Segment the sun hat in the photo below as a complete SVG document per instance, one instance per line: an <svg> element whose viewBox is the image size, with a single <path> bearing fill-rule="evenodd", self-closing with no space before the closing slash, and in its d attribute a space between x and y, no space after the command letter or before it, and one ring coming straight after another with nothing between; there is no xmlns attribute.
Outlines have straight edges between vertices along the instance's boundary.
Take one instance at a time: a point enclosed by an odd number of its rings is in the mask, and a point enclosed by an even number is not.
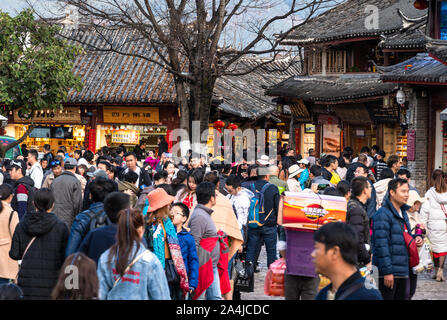
<svg viewBox="0 0 447 320"><path fill-rule="evenodd" d="M156 189L150 192L147 197L149 205L147 211L148 212L153 212L163 207L172 203L175 199L175 197L168 195L168 193L162 188L156 188Z"/></svg>
<svg viewBox="0 0 447 320"><path fill-rule="evenodd" d="M417 192L418 191L412 190L410 190L409 193L409 197L407 202L407 206L408 205L412 207L414 204L414 203L419 201L421 204L425 202L426 199L425 198L421 198Z"/></svg>
<svg viewBox="0 0 447 320"><path fill-rule="evenodd" d="M270 160L268 156L266 155L262 155L260 159L257 162L261 165L265 166L270 164L269 160Z"/></svg>
<svg viewBox="0 0 447 320"><path fill-rule="evenodd" d="M306 159L302 159L296 163L301 164L309 165L311 163Z"/></svg>
<svg viewBox="0 0 447 320"><path fill-rule="evenodd" d="M288 170L289 174L289 178L292 178L297 175L303 172L305 170L301 168L297 165L292 165Z"/></svg>

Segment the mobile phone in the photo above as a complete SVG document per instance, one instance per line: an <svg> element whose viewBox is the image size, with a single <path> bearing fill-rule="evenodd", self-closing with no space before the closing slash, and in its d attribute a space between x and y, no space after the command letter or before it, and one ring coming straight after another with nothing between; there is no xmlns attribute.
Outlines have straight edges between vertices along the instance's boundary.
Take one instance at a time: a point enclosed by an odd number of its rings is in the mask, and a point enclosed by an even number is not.
<svg viewBox="0 0 447 320"><path fill-rule="evenodd" d="M318 191L324 190L330 185L327 184L319 184L317 189L320 190Z"/></svg>

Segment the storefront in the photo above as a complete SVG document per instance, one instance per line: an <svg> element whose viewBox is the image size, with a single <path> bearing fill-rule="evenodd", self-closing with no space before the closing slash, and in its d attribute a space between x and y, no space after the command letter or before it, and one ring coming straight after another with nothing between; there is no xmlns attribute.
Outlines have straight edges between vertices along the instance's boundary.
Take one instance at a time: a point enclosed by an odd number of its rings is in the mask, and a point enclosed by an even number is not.
<svg viewBox="0 0 447 320"><path fill-rule="evenodd" d="M68 107L61 110L54 111L48 110L37 111L34 115L33 122L37 126L23 142L30 149L36 149L42 153L44 144L49 144L54 153L58 150L60 146L65 146L68 153L72 153L74 150L79 149L84 146L85 132L85 125L82 124L81 117L81 110L77 107ZM31 122L31 118L16 111L13 116L13 122L5 127L6 134L17 139L23 136L27 130Z"/></svg>
<svg viewBox="0 0 447 320"><path fill-rule="evenodd" d="M169 149L173 146L168 140L170 132L177 127L178 120L175 116L177 112L176 108L143 107L102 107L102 111L100 120L96 127L96 145L98 149L101 146L116 147L122 144L127 148L131 149L141 143L145 144L147 150L158 150L158 143L157 138L163 135L168 142Z"/></svg>

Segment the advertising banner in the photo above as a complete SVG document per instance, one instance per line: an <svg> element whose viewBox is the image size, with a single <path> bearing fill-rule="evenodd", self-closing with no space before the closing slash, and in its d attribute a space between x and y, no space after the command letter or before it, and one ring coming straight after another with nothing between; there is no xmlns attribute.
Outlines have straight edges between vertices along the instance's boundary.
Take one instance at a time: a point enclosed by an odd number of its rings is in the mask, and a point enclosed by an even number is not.
<svg viewBox="0 0 447 320"><path fill-rule="evenodd" d="M123 143L124 144L139 144L140 135L140 131L136 130L118 130L112 132L112 138L111 142L114 143L119 144Z"/></svg>

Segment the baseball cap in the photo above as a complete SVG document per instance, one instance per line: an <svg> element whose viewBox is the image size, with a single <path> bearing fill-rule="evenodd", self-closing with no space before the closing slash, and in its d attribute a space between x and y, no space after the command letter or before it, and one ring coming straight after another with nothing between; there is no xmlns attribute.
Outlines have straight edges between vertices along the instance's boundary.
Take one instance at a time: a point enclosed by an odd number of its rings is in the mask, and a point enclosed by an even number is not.
<svg viewBox="0 0 447 320"><path fill-rule="evenodd" d="M88 176L97 178L100 177L107 178L108 180L108 176L106 172L106 171L99 169L98 169L93 172L87 172L87 174Z"/></svg>
<svg viewBox="0 0 447 320"><path fill-rule="evenodd" d="M11 160L7 166L7 170L9 170L13 168L13 167L17 168L26 169L27 167L25 161L21 160Z"/></svg>
<svg viewBox="0 0 447 320"><path fill-rule="evenodd" d="M308 165L311 163L306 159L300 159L302 160L298 161L298 164L303 164Z"/></svg>
<svg viewBox="0 0 447 320"><path fill-rule="evenodd" d="M64 163L64 165L77 166L77 160L73 158L67 158Z"/></svg>
<svg viewBox="0 0 447 320"><path fill-rule="evenodd" d="M264 165L265 166L270 164L269 160L270 160L268 156L264 155L262 155L260 159L257 161L260 165Z"/></svg>

